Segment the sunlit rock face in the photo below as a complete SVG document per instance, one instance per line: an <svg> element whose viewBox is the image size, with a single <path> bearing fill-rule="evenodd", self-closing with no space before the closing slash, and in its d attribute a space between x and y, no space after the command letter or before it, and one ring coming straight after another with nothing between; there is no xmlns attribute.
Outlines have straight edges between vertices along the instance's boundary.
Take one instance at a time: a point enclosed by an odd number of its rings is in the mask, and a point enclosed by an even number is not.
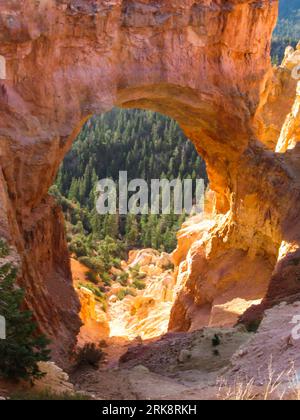
<svg viewBox="0 0 300 420"><path fill-rule="evenodd" d="M219 216L210 214L206 214L189 219L183 226L178 235L178 246L172 255L177 268L177 276L176 287L177 299L173 308L169 326L169 330L176 331L187 330L192 331L197 330L205 326L216 327L225 327L235 325L243 313L254 304L260 304L267 291L268 286L274 263L259 255L250 255L242 249L226 248L219 243L218 236L222 230L227 228L229 222L228 215Z"/></svg>
<svg viewBox="0 0 300 420"><path fill-rule="evenodd" d="M252 184L252 194L242 195L236 214L233 207L225 214L221 215L214 209L215 198L210 191L206 207L208 211L204 214L187 222L178 233L178 246L173 255L177 267L177 299L173 308L169 328L173 330L195 330L205 325L216 326L226 326L242 321L250 325L262 319L263 310L283 300L292 301L299 299L299 258L298 221L296 215L298 211L300 165L298 144L300 139L299 124L299 77L294 70L300 66L299 44L296 49L288 47L282 65L272 69L266 82L257 111L254 125L260 139L270 152L265 152L265 173L258 171L256 181L252 175L249 180ZM261 193L253 188L256 182L261 182ZM278 188L278 195L270 197L272 187ZM240 181L238 191L246 185ZM248 244L245 248L245 238Z"/></svg>
<svg viewBox="0 0 300 420"><path fill-rule="evenodd" d="M286 48L284 60L280 66L273 68L269 75L265 88L261 95L260 105L256 114L256 126L259 138L267 147L278 152L285 152L287 148L285 145L289 138L288 128L290 119L290 113L295 116L297 103L296 88L299 77L298 73L300 60L300 44L295 51L291 46ZM296 103L293 107L296 98Z"/></svg>
<svg viewBox="0 0 300 420"><path fill-rule="evenodd" d="M297 155L291 151L297 148L297 144L300 140L300 84L297 83L296 93L293 97L294 100L293 105L291 108L291 112L287 115L284 123L282 127L279 139L277 144L276 151L280 153L285 153L289 150L291 150L290 155L295 159L297 159ZM299 42L295 51L291 47L287 48L284 60L281 67L287 72L292 75L291 80L292 85L300 79L300 42ZM295 92L294 88L292 92Z"/></svg>
<svg viewBox="0 0 300 420"><path fill-rule="evenodd" d="M102 340L109 337L110 329L108 319L103 307L103 303L99 301L94 293L88 288L87 281L87 277L89 269L78 261L71 257L71 267L73 282L73 284L79 299L81 308L79 314L82 324L77 339L77 346L81 347L86 343L90 343L92 342L97 344Z"/></svg>
<svg viewBox="0 0 300 420"><path fill-rule="evenodd" d="M110 332L110 329L106 314L102 309L100 304L98 304L94 295L91 291L83 287L78 289L78 294L81 305L80 317L83 323L78 338L78 344L79 346L89 342L97 342L108 337Z"/></svg>
<svg viewBox="0 0 300 420"><path fill-rule="evenodd" d="M290 170L294 148L280 155L274 152L278 127L272 128L264 117L268 104L270 80L273 76L270 61L270 42L277 15L278 1L264 0L163 0L155 3L148 0L81 0L20 2L4 0L0 5L0 55L5 59L5 79L0 79L0 232L17 248L21 261L20 281L27 289L27 304L32 309L41 328L51 336L56 360L62 360L73 343L80 326L78 300L72 288L71 273L60 210L46 194L60 164L82 125L91 114L106 112L114 106L143 108L161 112L176 119L207 163L210 185L215 194L214 208L216 219L210 238L202 238L205 244L197 249L194 243L188 257L193 267L184 278L172 311L171 324L174 329L189 329L199 310L207 307L234 282L252 284L253 270L260 288L274 268L282 241L298 244L299 238L299 190L297 169ZM285 264L283 258L276 270L276 277L285 295L290 293L280 267ZM281 112L289 113L293 101L281 101ZM289 265L289 279L296 278L297 264ZM265 138L265 127L269 127L270 139ZM237 264L242 277L234 275ZM296 282L291 281L293 292L297 292Z"/></svg>
<svg viewBox="0 0 300 420"><path fill-rule="evenodd" d="M280 129L275 148L277 157L285 168L290 180L285 187L278 192L279 196L276 203L280 201L286 205L285 217L281 219L281 240L274 268L266 295L261 305L251 307L240 319L247 323L251 323L263 318L263 310L281 302L293 302L299 300L299 264L300 260L299 241L299 204L299 183L300 175L299 142L300 138L299 125L299 79L300 53L299 43L295 51L292 47L287 47L283 63L279 67L274 69L269 85L273 91L272 85L276 87L281 86L275 97L267 101L265 108L272 117L274 123L280 121ZM277 119L279 112L276 117L273 112L276 106L280 112L280 119ZM284 189L287 188L287 195Z"/></svg>
<svg viewBox="0 0 300 420"><path fill-rule="evenodd" d="M120 284L116 284L115 291L113 286L112 291L108 301L108 316L110 328L110 335L113 337L123 337L127 339L132 340L138 337L144 340L158 337L167 333L171 309L174 302L175 294L175 284L176 278L173 271L173 265L170 255L151 249L147 249L130 252L128 263L123 262L123 270L129 274L129 278L128 285L132 284L133 280L129 270L134 267L139 267L139 272L143 279L144 288L140 290L135 290L135 296L127 296L122 300L118 300L116 294L120 288Z"/></svg>

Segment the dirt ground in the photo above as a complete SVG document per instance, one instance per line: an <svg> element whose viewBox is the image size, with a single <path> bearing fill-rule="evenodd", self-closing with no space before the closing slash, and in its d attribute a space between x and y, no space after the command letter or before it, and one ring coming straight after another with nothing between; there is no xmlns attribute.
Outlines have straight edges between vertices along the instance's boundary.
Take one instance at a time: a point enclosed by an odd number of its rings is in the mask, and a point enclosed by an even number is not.
<svg viewBox="0 0 300 420"><path fill-rule="evenodd" d="M183 333L167 335L161 339L139 344L123 342L108 343L108 347L104 349L106 356L104 362L98 370L90 368L83 368L72 374L71 379L78 391L84 391L93 395L96 399L121 400L157 399L162 400L214 399L218 398L218 379L222 377L223 372L230 362L231 357L241 344L247 342L252 335L241 329L228 328L224 329L216 329L208 328L189 334Z"/></svg>

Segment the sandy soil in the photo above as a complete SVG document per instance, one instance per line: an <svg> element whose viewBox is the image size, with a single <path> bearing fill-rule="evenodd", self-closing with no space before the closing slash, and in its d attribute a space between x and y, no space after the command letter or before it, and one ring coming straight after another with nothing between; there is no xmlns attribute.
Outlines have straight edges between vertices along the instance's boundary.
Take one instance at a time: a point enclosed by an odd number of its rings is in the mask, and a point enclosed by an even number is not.
<svg viewBox="0 0 300 420"><path fill-rule="evenodd" d="M224 368L228 365L233 354L242 344L248 341L251 335L240 329L229 328L225 329L214 329L208 328L189 334L169 334L161 339L136 345L126 342L121 343L116 340L114 344L109 342L109 346L104 351L108 353L104 363L98 370L90 368L81 369L71 375L71 379L78 390L88 392L98 399L159 399L163 400L172 399L217 399L218 389L216 383ZM119 365L116 361L120 357Z"/></svg>

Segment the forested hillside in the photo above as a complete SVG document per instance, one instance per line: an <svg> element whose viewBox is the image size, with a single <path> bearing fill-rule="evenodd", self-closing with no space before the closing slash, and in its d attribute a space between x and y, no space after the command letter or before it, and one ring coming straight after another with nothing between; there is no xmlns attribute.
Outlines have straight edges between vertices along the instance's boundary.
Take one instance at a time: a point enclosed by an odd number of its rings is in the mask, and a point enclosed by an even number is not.
<svg viewBox="0 0 300 420"><path fill-rule="evenodd" d="M109 113L93 118L86 124L60 169L55 186L51 190L58 198L66 215L68 238L71 252L80 258L92 255L104 255L103 247L110 248L111 260L116 256L124 256L129 249L150 247L171 252L176 246L176 233L186 216L168 215L146 215L140 216L98 215L95 204L96 195L95 188L99 179L111 178L117 182L120 171L128 171L128 181L140 177L149 183L151 179L198 178L202 177L207 181L204 161L198 156L193 145L183 134L176 122L160 114L138 110L123 110L115 109ZM111 261L104 264L108 270Z"/></svg>
<svg viewBox="0 0 300 420"><path fill-rule="evenodd" d="M176 122L162 115L150 112L138 110L123 110L116 109L101 116L92 118L85 126L70 152L65 159L58 176L57 184L62 194L71 199L75 199L82 205L92 208L94 204L88 199L95 179L110 178L117 180L119 175L119 171L127 170L129 179L141 178L147 180L166 177L170 179L192 177L206 177L205 166L192 144L187 140Z"/></svg>

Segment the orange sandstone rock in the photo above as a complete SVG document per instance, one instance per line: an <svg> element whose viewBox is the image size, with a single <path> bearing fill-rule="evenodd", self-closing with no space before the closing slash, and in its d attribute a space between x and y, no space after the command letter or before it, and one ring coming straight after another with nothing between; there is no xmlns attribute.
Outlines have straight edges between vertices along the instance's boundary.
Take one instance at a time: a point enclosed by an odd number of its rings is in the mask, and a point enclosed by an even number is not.
<svg viewBox="0 0 300 420"><path fill-rule="evenodd" d="M80 317L83 323L78 336L78 345L81 346L86 343L94 342L98 344L102 339L109 337L110 331L109 323L106 314L103 310L100 303L97 302L95 296L91 291L84 287L80 287L77 292L80 300L81 306Z"/></svg>
<svg viewBox="0 0 300 420"><path fill-rule="evenodd" d="M143 339L149 339L161 336L167 332L171 309L174 301L175 277L171 268L172 264L169 254L165 253L161 253L152 249L144 249L130 252L128 263L126 270L129 275L128 283L132 285L133 279L130 271L132 267L139 267L139 274L143 276L143 280L144 286L141 290L135 289L135 296L126 296L123 300L119 300L116 295L112 295L109 300L108 309L108 314L110 326L110 333L112 337L121 337L132 339L139 337ZM122 288L119 283L112 287L111 293L117 293Z"/></svg>
<svg viewBox="0 0 300 420"><path fill-rule="evenodd" d="M276 138L293 103L295 83L290 81L290 68L281 71L288 80L273 91L272 79L277 75L272 70L270 60L270 39L276 22L278 1L264 0L162 0L156 3L145 0L54 0L23 2L3 1L0 5L0 54L1 58L0 103L0 232L16 249L21 261L20 283L27 289L26 299L40 326L52 339L55 359L63 363L80 327L78 300L73 289L61 211L47 194L63 158L83 124L93 114L106 112L114 106L142 108L161 112L176 119L206 161L211 188L214 193L215 222L207 235L201 233L190 250L185 249L177 259L183 263L181 287L172 311L171 328L186 329L198 324L199 313L209 320L212 304L227 305L218 297L230 293L229 300L234 297L234 285L245 293L243 299L257 299L257 293L251 293L257 286L262 294L274 271L267 295L270 303L276 291L273 285L280 285L280 297L299 293L298 267L292 251L276 265L278 254L282 241L299 244L300 225L298 220L300 196L297 163L290 158L296 148L280 155L275 152ZM287 100L278 99L281 91L290 93ZM277 117L276 103L280 104L280 118Z"/></svg>

